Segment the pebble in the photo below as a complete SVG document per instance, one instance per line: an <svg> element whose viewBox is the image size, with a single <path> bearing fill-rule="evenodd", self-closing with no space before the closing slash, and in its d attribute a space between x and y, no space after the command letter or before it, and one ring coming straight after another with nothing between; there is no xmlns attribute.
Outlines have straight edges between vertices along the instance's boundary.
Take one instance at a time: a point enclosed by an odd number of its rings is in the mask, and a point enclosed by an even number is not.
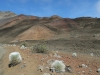
<svg viewBox="0 0 100 75"><path fill-rule="evenodd" d="M45 73L42 75L52 75L49 73Z"/></svg>
<svg viewBox="0 0 100 75"><path fill-rule="evenodd" d="M84 64L80 65L84 68L87 68L88 66Z"/></svg>
<svg viewBox="0 0 100 75"><path fill-rule="evenodd" d="M80 72L78 72L78 75L80 75Z"/></svg>
<svg viewBox="0 0 100 75"><path fill-rule="evenodd" d="M77 57L77 54L76 53L72 53L72 57Z"/></svg>
<svg viewBox="0 0 100 75"><path fill-rule="evenodd" d="M49 70L53 73L54 71L55 73L55 69L51 67Z"/></svg>
<svg viewBox="0 0 100 75"><path fill-rule="evenodd" d="M92 56L94 56L94 54L92 53L89 54Z"/></svg>
<svg viewBox="0 0 100 75"><path fill-rule="evenodd" d="M89 70L89 72L92 72L92 70Z"/></svg>
<svg viewBox="0 0 100 75"><path fill-rule="evenodd" d="M66 66L65 69L66 72L72 73L73 71L72 67L70 66Z"/></svg>
<svg viewBox="0 0 100 75"><path fill-rule="evenodd" d="M27 66L24 64L23 65L22 64L20 68L23 68Z"/></svg>
<svg viewBox="0 0 100 75"><path fill-rule="evenodd" d="M39 65L38 67L38 71L39 70L42 72L44 68L42 65Z"/></svg>
<svg viewBox="0 0 100 75"><path fill-rule="evenodd" d="M23 63L26 64L26 62Z"/></svg>
<svg viewBox="0 0 100 75"><path fill-rule="evenodd" d="M97 72L100 73L100 68L99 69L98 67Z"/></svg>

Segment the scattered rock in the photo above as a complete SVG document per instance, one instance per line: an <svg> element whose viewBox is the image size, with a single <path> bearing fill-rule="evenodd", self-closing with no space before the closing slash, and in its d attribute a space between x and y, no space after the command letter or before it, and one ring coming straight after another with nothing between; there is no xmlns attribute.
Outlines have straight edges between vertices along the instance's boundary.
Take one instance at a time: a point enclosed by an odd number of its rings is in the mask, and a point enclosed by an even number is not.
<svg viewBox="0 0 100 75"><path fill-rule="evenodd" d="M23 63L26 64L26 62Z"/></svg>
<svg viewBox="0 0 100 75"><path fill-rule="evenodd" d="M48 65L47 67L44 68L49 69Z"/></svg>
<svg viewBox="0 0 100 75"><path fill-rule="evenodd" d="M89 54L92 56L94 56L94 54L92 53Z"/></svg>
<svg viewBox="0 0 100 75"><path fill-rule="evenodd" d="M84 68L87 68L88 66L84 64L80 65Z"/></svg>
<svg viewBox="0 0 100 75"><path fill-rule="evenodd" d="M44 62L44 58L43 59L42 57L41 62Z"/></svg>
<svg viewBox="0 0 100 75"><path fill-rule="evenodd" d="M98 67L97 72L100 73L100 68L99 69Z"/></svg>
<svg viewBox="0 0 100 75"><path fill-rule="evenodd" d="M89 70L89 72L92 72L92 70Z"/></svg>
<svg viewBox="0 0 100 75"><path fill-rule="evenodd" d="M54 57L57 57L59 55L56 53L54 53Z"/></svg>
<svg viewBox="0 0 100 75"><path fill-rule="evenodd" d="M80 72L78 72L78 75L80 75Z"/></svg>
<svg viewBox="0 0 100 75"><path fill-rule="evenodd" d="M82 73L85 73L85 71L82 71Z"/></svg>
<svg viewBox="0 0 100 75"><path fill-rule="evenodd" d="M27 66L24 64L23 65L22 64L20 68L23 68Z"/></svg>
<svg viewBox="0 0 100 75"><path fill-rule="evenodd" d="M38 71L39 69L42 73L44 68L42 65L39 65L38 67Z"/></svg>
<svg viewBox="0 0 100 75"><path fill-rule="evenodd" d="M24 46L26 45L23 45L19 48L22 49L26 49L28 48Z"/></svg>
<svg viewBox="0 0 100 75"><path fill-rule="evenodd" d="M13 44L13 46L16 46L16 44Z"/></svg>
<svg viewBox="0 0 100 75"><path fill-rule="evenodd" d="M76 53L72 53L72 57L77 57L77 54Z"/></svg>
<svg viewBox="0 0 100 75"><path fill-rule="evenodd" d="M53 59L49 59L47 62L47 64L51 65L55 60Z"/></svg>
<svg viewBox="0 0 100 75"><path fill-rule="evenodd" d="M51 67L49 70L53 73L54 71L55 73L55 69Z"/></svg>
<svg viewBox="0 0 100 75"><path fill-rule="evenodd" d="M61 58L61 56L56 53L55 52L54 57Z"/></svg>
<svg viewBox="0 0 100 75"><path fill-rule="evenodd" d="M72 67L70 66L66 66L65 69L66 72L72 73L73 71Z"/></svg>
<svg viewBox="0 0 100 75"><path fill-rule="evenodd" d="M45 73L42 75L52 75L49 73Z"/></svg>

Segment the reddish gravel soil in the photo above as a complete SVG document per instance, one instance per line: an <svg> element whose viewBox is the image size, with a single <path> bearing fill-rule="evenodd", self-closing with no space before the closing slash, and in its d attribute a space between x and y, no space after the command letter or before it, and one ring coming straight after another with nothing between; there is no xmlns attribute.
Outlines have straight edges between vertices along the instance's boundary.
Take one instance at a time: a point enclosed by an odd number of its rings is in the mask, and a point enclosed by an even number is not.
<svg viewBox="0 0 100 75"><path fill-rule="evenodd" d="M2 71L2 75L43 75L43 73L48 73L58 75L65 75L63 74L68 75L100 75L100 73L98 73L96 72L99 67L100 69L100 59L97 57L84 54L79 54L78 52L77 57L72 57L71 52L60 51L59 50L57 54L61 56L61 58L54 57L54 55L56 52L57 51L52 51L48 54L35 53L31 53L29 49L23 50L21 50L18 46L12 47L14 46L8 46L10 47L6 47L7 51L2 60L2 69L0 66L0 70L1 68L3 72ZM64 72L64 74L57 73L53 73L48 70L50 69L43 68L45 69L41 72L36 70L38 70L37 66L38 67L39 65L43 65L44 67L49 66L47 63L47 62L49 59L62 60L63 60L65 65L68 66L70 66L72 69L72 73L66 72ZM23 59L23 61L19 64L15 66L10 68L8 66L9 62L8 55L9 57L9 53L13 52L14 51L20 52L21 55ZM82 63L83 64L87 65L87 67L81 67ZM44 57L44 61L42 63L41 59L43 59ZM26 65L23 67L21 66Z"/></svg>

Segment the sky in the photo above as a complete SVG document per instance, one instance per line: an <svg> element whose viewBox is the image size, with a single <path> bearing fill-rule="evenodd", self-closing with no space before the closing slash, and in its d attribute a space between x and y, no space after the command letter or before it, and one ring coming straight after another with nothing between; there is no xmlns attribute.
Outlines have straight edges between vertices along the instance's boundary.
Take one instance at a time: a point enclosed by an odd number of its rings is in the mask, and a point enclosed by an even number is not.
<svg viewBox="0 0 100 75"><path fill-rule="evenodd" d="M30 15L42 17L49 17L53 15L57 15L64 18L70 18L85 17L96 17L100 18L100 0L1 0L0 3L0 11L10 11L16 13L17 15L21 14Z"/></svg>

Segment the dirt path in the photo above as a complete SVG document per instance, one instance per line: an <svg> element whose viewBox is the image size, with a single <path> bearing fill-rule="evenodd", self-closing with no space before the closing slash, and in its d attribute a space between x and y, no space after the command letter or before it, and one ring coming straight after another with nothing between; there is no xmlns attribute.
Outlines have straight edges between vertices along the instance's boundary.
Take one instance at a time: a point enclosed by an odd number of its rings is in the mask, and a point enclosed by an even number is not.
<svg viewBox="0 0 100 75"><path fill-rule="evenodd" d="M6 51L6 49L4 49L1 45L0 43L0 60L5 53Z"/></svg>
<svg viewBox="0 0 100 75"><path fill-rule="evenodd" d="M5 53L6 53L6 49L3 48L1 44L0 45L0 75L3 75L3 72L1 68L3 67L2 62L2 58Z"/></svg>

